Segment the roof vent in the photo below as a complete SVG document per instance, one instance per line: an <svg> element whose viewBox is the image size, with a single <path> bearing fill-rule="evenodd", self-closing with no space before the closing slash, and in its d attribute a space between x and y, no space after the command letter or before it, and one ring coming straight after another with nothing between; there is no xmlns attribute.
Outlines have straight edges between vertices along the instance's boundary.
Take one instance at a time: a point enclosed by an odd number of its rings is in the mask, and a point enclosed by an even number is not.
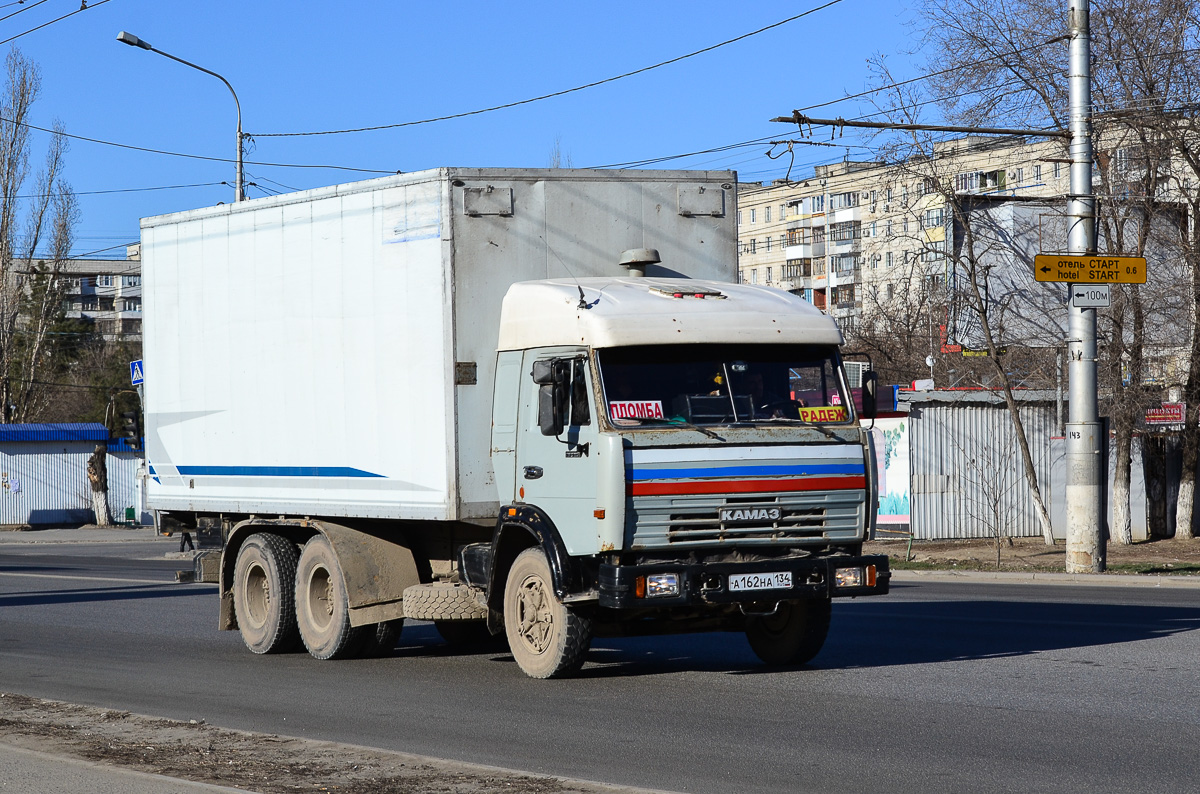
<svg viewBox="0 0 1200 794"><path fill-rule="evenodd" d="M628 269L630 277L644 277L646 265L660 263L661 259L657 249L647 248L631 249L622 252L619 261L620 266Z"/></svg>

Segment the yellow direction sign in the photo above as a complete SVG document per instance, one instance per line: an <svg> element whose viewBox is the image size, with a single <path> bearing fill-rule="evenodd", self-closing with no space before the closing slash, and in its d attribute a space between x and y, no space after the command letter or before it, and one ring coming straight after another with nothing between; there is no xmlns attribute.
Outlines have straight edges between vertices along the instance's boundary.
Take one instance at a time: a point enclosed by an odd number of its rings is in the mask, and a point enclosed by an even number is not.
<svg viewBox="0 0 1200 794"><path fill-rule="evenodd" d="M1146 261L1144 257L1106 256L1088 256L1064 254L1040 254L1035 256L1035 281L1042 282L1098 283L1146 283Z"/></svg>

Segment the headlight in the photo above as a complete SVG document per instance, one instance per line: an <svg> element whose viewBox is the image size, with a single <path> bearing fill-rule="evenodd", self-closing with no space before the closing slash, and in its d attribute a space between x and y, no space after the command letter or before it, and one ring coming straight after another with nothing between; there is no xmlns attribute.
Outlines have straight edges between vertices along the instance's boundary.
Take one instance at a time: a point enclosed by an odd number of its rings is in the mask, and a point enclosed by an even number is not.
<svg viewBox="0 0 1200 794"><path fill-rule="evenodd" d="M648 574L645 578L645 598L674 596L679 594L679 581L677 573Z"/></svg>
<svg viewBox="0 0 1200 794"><path fill-rule="evenodd" d="M876 566L871 565L863 567L839 568L835 570L835 587L839 588L858 587L864 586L869 587L875 587L877 578L877 571Z"/></svg>

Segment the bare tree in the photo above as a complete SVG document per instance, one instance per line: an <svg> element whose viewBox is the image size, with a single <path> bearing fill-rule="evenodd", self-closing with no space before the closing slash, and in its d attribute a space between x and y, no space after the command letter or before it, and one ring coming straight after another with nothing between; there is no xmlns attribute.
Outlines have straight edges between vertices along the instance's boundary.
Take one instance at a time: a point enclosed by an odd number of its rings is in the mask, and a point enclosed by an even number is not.
<svg viewBox="0 0 1200 794"><path fill-rule="evenodd" d="M1200 299L1200 241L1195 222L1200 205L1194 186L1200 182L1199 134L1193 115L1200 104L1200 66L1192 54L1198 41L1197 3L1193 0L1099 0L1090 6L1094 57L1092 88L1100 202L1101 245L1106 253L1150 256L1153 248L1180 247L1191 310L1164 323L1180 283L1175 272L1150 272L1157 283L1119 289L1102 330L1101 384L1115 436L1116 461L1114 502L1116 539L1129 542L1129 476L1133 430L1143 418L1146 404L1162 396L1145 384L1147 350L1160 346L1164 328L1189 340L1186 398L1190 407L1200 403L1200 343L1194 330ZM922 43L937 74L930 87L947 118L959 123L1066 129L1068 100L1065 48L1059 41L1066 28L1065 5L1057 0L924 0L919 9L929 26ZM1184 437L1184 467L1177 513L1177 534L1190 538L1200 433L1194 409L1189 414Z"/></svg>
<svg viewBox="0 0 1200 794"><path fill-rule="evenodd" d="M56 124L43 167L34 175L31 196L24 198L30 173L29 113L40 91L41 79L38 67L14 48L6 58L6 80L0 99L0 422L27 422L46 403L47 391L44 375L53 367L61 343L51 332L63 315L62 303L67 284L61 274L62 263L68 259L79 211L75 197L63 178L67 142L60 125Z"/></svg>
<svg viewBox="0 0 1200 794"><path fill-rule="evenodd" d="M91 489L95 523L99 526L111 526L112 523L108 505L107 447L105 444L98 444L93 453L89 458L87 466L87 473Z"/></svg>
<svg viewBox="0 0 1200 794"><path fill-rule="evenodd" d="M563 151L561 135L556 135L554 141L550 154L549 163L549 168L569 168L573 167L572 159L570 154Z"/></svg>

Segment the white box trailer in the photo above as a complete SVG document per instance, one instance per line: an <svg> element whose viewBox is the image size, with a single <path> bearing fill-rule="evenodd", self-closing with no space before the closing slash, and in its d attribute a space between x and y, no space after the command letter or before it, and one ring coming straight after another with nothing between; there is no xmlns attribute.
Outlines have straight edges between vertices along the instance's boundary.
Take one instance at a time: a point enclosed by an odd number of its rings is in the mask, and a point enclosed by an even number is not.
<svg viewBox="0 0 1200 794"><path fill-rule="evenodd" d="M147 500L156 510L449 520L495 519L499 505L489 456L491 401L501 302L509 284L536 279L626 275L617 260L624 250L656 247L666 264L657 274L736 281L735 173L711 172L443 168L149 218L142 221L143 297L147 457L153 473Z"/></svg>
<svg viewBox="0 0 1200 794"><path fill-rule="evenodd" d="M429 619L449 642L482 642L502 633L522 670L535 678L568 674L582 665L594 629L618 634L743 629L756 653L767 663L800 664L815 656L826 638L832 597L887 593L887 559L860 553L874 516L874 463L839 353L842 336L831 318L783 290L737 284L736 175L730 172L439 169L146 219L142 225L145 402L149 504L167 527L221 529L220 628L237 629L256 654L287 650L300 642L320 660L389 650L405 618Z"/></svg>

